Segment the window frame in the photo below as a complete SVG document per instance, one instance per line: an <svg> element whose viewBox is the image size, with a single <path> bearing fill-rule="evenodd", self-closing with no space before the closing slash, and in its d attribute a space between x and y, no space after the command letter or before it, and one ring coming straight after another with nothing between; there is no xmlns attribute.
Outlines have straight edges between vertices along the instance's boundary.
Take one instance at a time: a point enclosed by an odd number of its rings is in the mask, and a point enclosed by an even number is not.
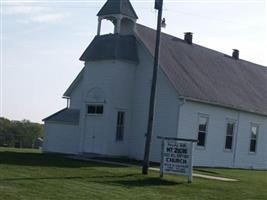
<svg viewBox="0 0 267 200"><path fill-rule="evenodd" d="M125 131L126 117L126 111L124 110L117 110L116 115L116 120L115 135L115 141L118 142L124 142L125 135ZM122 124L119 124L119 113L123 113L123 118L122 122L123 120ZM120 138L118 137L119 133L118 132L119 128L122 128L122 138Z"/></svg>
<svg viewBox="0 0 267 200"><path fill-rule="evenodd" d="M257 152L258 141L259 129L260 128L259 124L255 123L251 123L250 126L250 130L249 134L250 133L249 137L249 141L248 150L249 154L255 155ZM254 139L256 142L255 147L255 151L251 151L250 146L251 148L252 134L252 128L255 127L256 127L256 138Z"/></svg>
<svg viewBox="0 0 267 200"><path fill-rule="evenodd" d="M99 103L87 103L86 106L86 114L90 116L103 116L104 114L104 104L102 103L103 104ZM95 108L95 113L91 113L87 112L89 111L89 106L94 106ZM96 111L98 106L99 107L102 106L102 113L97 113Z"/></svg>
<svg viewBox="0 0 267 200"><path fill-rule="evenodd" d="M233 152L233 150L235 147L234 148L235 144L235 140L237 127L237 121L233 119L226 119L226 126L225 131L224 142L225 140L224 144L223 149L225 152ZM227 149L226 147L227 137L228 136L227 132L228 124L230 123L234 123L234 126L232 136L232 140L231 149Z"/></svg>
<svg viewBox="0 0 267 200"><path fill-rule="evenodd" d="M205 133L204 146L198 145L198 142L196 144L196 148L201 150L205 150L207 146L207 140L209 125L210 118L208 114L198 113L197 129L197 140L198 140L199 132L200 118L206 118L207 120L207 125ZM203 132L202 130L201 132Z"/></svg>

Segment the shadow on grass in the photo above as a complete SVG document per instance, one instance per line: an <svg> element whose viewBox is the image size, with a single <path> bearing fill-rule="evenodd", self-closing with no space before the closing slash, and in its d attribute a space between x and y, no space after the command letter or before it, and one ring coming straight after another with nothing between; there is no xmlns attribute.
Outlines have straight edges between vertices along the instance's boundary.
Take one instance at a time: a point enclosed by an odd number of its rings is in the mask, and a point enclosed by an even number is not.
<svg viewBox="0 0 267 200"><path fill-rule="evenodd" d="M0 164L10 165L23 166L30 166L51 167L55 167L70 168L91 167L113 167L118 168L118 166L106 164L96 163L85 161L69 159L64 157L64 155L58 154L43 154L37 153L19 152L5 151L1 151L0 154Z"/></svg>
<svg viewBox="0 0 267 200"><path fill-rule="evenodd" d="M214 174L218 175L219 173L213 171L202 169L197 168L196 170L194 167L194 172L201 172L209 174L213 174L214 176Z"/></svg>
<svg viewBox="0 0 267 200"><path fill-rule="evenodd" d="M112 178L110 179L123 178L127 178L137 176L137 174L127 174L123 175L115 175L97 176L62 176L44 177L26 177L14 178L10 178L0 179L0 182L17 181L30 181L47 180L83 180L98 180L107 179Z"/></svg>
<svg viewBox="0 0 267 200"><path fill-rule="evenodd" d="M143 160L138 160L130 158L124 157L116 157L118 158L114 157L113 158L111 157L95 157L95 159L114 162L124 163L140 166L142 166L143 162ZM160 167L160 163L154 162L150 162L150 167Z"/></svg>
<svg viewBox="0 0 267 200"><path fill-rule="evenodd" d="M73 180L86 181L98 183L110 185L117 185L129 188L133 187L160 186L166 186L179 185L183 183L181 183L173 181L161 179L162 178L153 177L139 178L143 175L137 174L127 174L123 175L117 175L95 176L65 176L43 177L26 177L10 178L0 179L0 183L6 182L27 181L51 180L55 180L56 181L61 180L65 181L69 180Z"/></svg>
<svg viewBox="0 0 267 200"><path fill-rule="evenodd" d="M169 186L183 184L178 182L173 181L165 180L164 179L151 177L152 178L141 179L135 180L137 179L129 180L118 180L110 182L108 183L112 183L116 185L120 185L126 187L137 187L154 186Z"/></svg>

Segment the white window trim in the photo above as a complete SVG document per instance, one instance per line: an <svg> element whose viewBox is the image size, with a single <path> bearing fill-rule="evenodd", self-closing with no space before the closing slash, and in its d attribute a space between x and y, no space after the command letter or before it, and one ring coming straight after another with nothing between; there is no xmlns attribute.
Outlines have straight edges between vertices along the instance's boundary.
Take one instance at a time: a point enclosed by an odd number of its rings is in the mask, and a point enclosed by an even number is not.
<svg viewBox="0 0 267 200"><path fill-rule="evenodd" d="M125 142L125 138L126 128L125 129L126 125L126 121L127 123L126 118L126 109L124 109L116 108L116 118L115 133L115 142L118 143L123 143ZM117 120L118 112L124 112L124 122L123 129L124 127L123 132L123 140L117 140Z"/></svg>
<svg viewBox="0 0 267 200"><path fill-rule="evenodd" d="M228 118L226 118L225 132L224 139L223 151L225 152L232 153L234 148L235 148L235 142L237 127L237 120ZM226 149L225 147L226 143L227 131L227 127L228 123L234 123L234 127L232 139L232 148L230 149Z"/></svg>
<svg viewBox="0 0 267 200"><path fill-rule="evenodd" d="M209 127L210 116L207 114L202 113L198 113L197 124L196 136L198 137L196 137L198 140L199 126L200 117L207 118L207 127L205 135L205 139L204 144L206 145L202 146L197 145L197 142L196 144L196 149L201 150L206 150L207 144L207 139Z"/></svg>
<svg viewBox="0 0 267 200"><path fill-rule="evenodd" d="M257 123L250 122L252 123L250 123L249 136L248 150L248 154L251 155L255 155L257 154L258 142L259 133L260 125ZM256 138L256 143L255 152L250 151L251 137L252 131L252 127L257 127Z"/></svg>

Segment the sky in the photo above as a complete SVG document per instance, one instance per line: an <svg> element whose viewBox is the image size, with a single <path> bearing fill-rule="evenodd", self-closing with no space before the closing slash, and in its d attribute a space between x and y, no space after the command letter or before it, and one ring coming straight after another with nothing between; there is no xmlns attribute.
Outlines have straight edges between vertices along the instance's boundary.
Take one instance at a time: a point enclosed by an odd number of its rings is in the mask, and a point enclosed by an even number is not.
<svg viewBox="0 0 267 200"><path fill-rule="evenodd" d="M1 0L1 55L0 78L0 116L15 120L27 119L37 122L61 109L66 107L66 100L62 99L62 95L80 71L85 64L78 59L97 33L97 19L96 15L106 0L29 0ZM193 42L206 47L231 55L233 49L240 49L240 58L262 65L267 66L266 13L266 0L164 0L163 16L166 20L167 27L162 31L178 37L183 38L183 32L194 32ZM154 0L130 0L139 18L137 22L156 29L157 12L153 9ZM102 34L111 33L113 29L110 22L106 21L102 25Z"/></svg>

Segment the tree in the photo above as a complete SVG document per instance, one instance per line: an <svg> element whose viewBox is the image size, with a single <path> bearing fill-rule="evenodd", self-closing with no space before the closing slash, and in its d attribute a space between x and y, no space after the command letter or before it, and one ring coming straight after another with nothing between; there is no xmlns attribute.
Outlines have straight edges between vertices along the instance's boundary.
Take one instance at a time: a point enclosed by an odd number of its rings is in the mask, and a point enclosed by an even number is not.
<svg viewBox="0 0 267 200"><path fill-rule="evenodd" d="M0 146L23 147L31 148L35 141L38 137L43 137L44 132L42 124L30 122L30 121L25 119L21 121L11 121L8 119L4 118L0 118Z"/></svg>

